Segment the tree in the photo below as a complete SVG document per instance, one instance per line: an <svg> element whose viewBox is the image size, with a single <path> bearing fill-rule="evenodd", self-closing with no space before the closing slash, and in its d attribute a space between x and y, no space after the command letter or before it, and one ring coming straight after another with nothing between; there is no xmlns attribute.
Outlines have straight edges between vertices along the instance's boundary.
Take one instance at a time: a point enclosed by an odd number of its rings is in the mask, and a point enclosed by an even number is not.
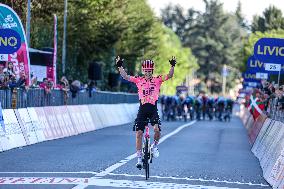
<svg viewBox="0 0 284 189"><path fill-rule="evenodd" d="M148 50L145 55L145 57L149 57L153 59L155 63L155 74L164 74L162 75L168 74L170 68L169 59L173 56L177 56L177 64L175 70L174 78L169 81L165 82L162 86L161 90L162 94L173 95L176 93L176 86L180 85L184 82L186 75L191 74L198 69L197 60L193 55L190 49L183 47L181 42L179 38L173 31L161 24L161 23L157 22L153 28L151 32L157 36L153 41L152 46ZM139 66L140 68L140 63Z"/></svg>
<svg viewBox="0 0 284 189"><path fill-rule="evenodd" d="M198 60L198 64L200 68L197 72L197 76L210 88L211 92L220 92L219 90L222 82L221 75L222 68L224 64L229 65L238 69L242 61L241 47L242 49L242 39L246 34L245 29L240 25L241 7L237 11L239 17L233 14L229 14L224 12L222 4L216 0L204 0L205 6L205 12L202 13L189 9L186 16L181 13L185 11L176 8L168 7L164 10L162 18L166 25L170 27L180 38L182 41L184 46L191 48L194 55ZM211 87L211 83L218 87ZM233 81L229 83L233 83Z"/></svg>
<svg viewBox="0 0 284 189"><path fill-rule="evenodd" d="M284 29L284 18L282 14L282 11L274 6L270 6L269 8L265 9L264 13L263 11L263 16L259 16L255 15L253 18L252 26L252 32L261 31L259 32L264 32L275 29Z"/></svg>
<svg viewBox="0 0 284 189"><path fill-rule="evenodd" d="M246 22L244 15L243 17L242 9L242 5L240 1L238 1L237 10L236 8L235 15L240 26L246 29L250 29L249 28L247 21Z"/></svg>
<svg viewBox="0 0 284 189"><path fill-rule="evenodd" d="M159 20L156 19L153 12L145 0L102 0L98 1L88 0L68 0L68 7L67 34L67 41L66 74L69 79L76 79L87 82L87 69L90 62L99 61L103 68L103 80L100 84L100 89L108 89L108 74L116 71L114 64L114 57L119 54L125 59L125 66L132 75L140 72L140 61L145 58L155 58L156 61L164 59L167 64L168 54L176 55L180 61L177 71L178 75L174 76L177 82L164 91L173 93L175 86L183 81L186 73L196 67L196 60L188 48L182 48L180 41L174 34L164 28ZM35 48L49 47L53 45L53 14L57 14L58 18L58 59L59 77L60 75L61 62L63 23L63 13L64 1L60 0L32 0L31 38L31 46ZM14 0L8 2L14 6L15 11L22 13L21 18L25 23L26 1L21 1L13 4ZM164 70L158 65L157 69L160 73ZM166 64L168 72L169 65Z"/></svg>

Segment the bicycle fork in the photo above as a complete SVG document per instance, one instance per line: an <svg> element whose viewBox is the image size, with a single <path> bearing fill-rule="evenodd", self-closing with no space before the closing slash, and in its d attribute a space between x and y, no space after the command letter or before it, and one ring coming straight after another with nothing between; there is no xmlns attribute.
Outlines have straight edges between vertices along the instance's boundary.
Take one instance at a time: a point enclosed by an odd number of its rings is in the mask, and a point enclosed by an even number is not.
<svg viewBox="0 0 284 189"><path fill-rule="evenodd" d="M151 147L151 143L150 139L149 130L150 129L147 125L146 127L146 133L145 133L143 146L144 152L143 151L144 155L144 158L145 156L144 160L148 160L148 164L149 162L152 163L152 156Z"/></svg>

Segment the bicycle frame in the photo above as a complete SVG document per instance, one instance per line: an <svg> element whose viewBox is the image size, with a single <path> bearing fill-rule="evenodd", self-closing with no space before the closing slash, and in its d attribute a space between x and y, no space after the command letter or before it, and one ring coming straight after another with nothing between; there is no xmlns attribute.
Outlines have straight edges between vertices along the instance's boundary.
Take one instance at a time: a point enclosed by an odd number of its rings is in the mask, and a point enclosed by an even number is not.
<svg viewBox="0 0 284 189"><path fill-rule="evenodd" d="M143 168L145 169L146 181L149 177L149 163L152 163L152 156L150 144L151 144L150 141L150 129L148 125L145 126L146 131L144 136L143 149Z"/></svg>
<svg viewBox="0 0 284 189"><path fill-rule="evenodd" d="M150 129L148 125L146 125L145 128L146 130L144 138L146 139L147 137L150 141Z"/></svg>

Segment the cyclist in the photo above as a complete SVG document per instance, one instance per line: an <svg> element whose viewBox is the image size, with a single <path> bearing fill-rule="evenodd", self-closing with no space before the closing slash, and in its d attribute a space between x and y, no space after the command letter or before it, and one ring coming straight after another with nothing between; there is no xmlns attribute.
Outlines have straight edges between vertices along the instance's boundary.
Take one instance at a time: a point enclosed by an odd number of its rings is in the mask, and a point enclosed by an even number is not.
<svg viewBox="0 0 284 189"><path fill-rule="evenodd" d="M157 103L159 96L161 83L173 77L175 64L176 64L176 58L173 56L171 60L169 60L170 64L171 64L171 68L168 74L164 76L160 75L156 77L153 76L154 66L154 62L151 60L144 60L142 63L142 69L144 76L140 77L141 76L129 76L123 68L123 60L118 55L115 61L121 75L124 79L129 81L135 83L138 89L138 93L140 105L133 129L136 133L136 146L138 162L137 161L136 167L141 170L142 166L142 140L143 134L145 127L148 123L148 120L150 120L151 125L154 126L154 142L151 147L152 149L153 155L156 159L159 155L158 144L160 137L161 126L160 119L158 113L157 107Z"/></svg>

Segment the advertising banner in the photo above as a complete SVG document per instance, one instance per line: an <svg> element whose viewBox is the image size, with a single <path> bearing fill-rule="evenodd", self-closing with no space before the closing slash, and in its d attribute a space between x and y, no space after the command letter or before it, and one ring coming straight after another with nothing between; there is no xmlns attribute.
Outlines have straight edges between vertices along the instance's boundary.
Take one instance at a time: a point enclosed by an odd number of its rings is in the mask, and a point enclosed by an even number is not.
<svg viewBox="0 0 284 189"><path fill-rule="evenodd" d="M2 58L1 59L5 61L7 59L13 63L16 76L18 78L23 75L25 75L26 79L26 84L29 85L30 83L30 63L27 42L22 23L16 12L13 9L6 5L0 3L0 29L6 29L13 30L15 35L10 37L9 39L4 37L4 40L0 40L1 42L5 41L4 42L5 49L7 49L6 53L0 53ZM12 53L11 53L10 49L16 49L18 50ZM20 39L20 41L17 40L17 35L19 35ZM15 48L12 47L18 47L19 45L19 49Z"/></svg>
<svg viewBox="0 0 284 189"><path fill-rule="evenodd" d="M1 101L0 104L0 130L2 127L4 134L6 132L4 123L4 119L2 110Z"/></svg>
<svg viewBox="0 0 284 189"><path fill-rule="evenodd" d="M284 39L276 38L262 38L258 40L254 46L254 54L255 58L265 63L275 63L284 64Z"/></svg>
<svg viewBox="0 0 284 189"><path fill-rule="evenodd" d="M261 81L261 79L257 78L257 73L259 73L255 70L247 70L246 72L242 73L242 76L244 80L244 82L253 82L260 83ZM268 78L269 80L269 76L268 74Z"/></svg>
<svg viewBox="0 0 284 189"><path fill-rule="evenodd" d="M53 54L53 72L52 76L54 84L58 83L57 82L56 78L57 79L56 71L57 69L56 61L57 63L57 17L58 16L54 15L54 46L53 51L54 49Z"/></svg>

